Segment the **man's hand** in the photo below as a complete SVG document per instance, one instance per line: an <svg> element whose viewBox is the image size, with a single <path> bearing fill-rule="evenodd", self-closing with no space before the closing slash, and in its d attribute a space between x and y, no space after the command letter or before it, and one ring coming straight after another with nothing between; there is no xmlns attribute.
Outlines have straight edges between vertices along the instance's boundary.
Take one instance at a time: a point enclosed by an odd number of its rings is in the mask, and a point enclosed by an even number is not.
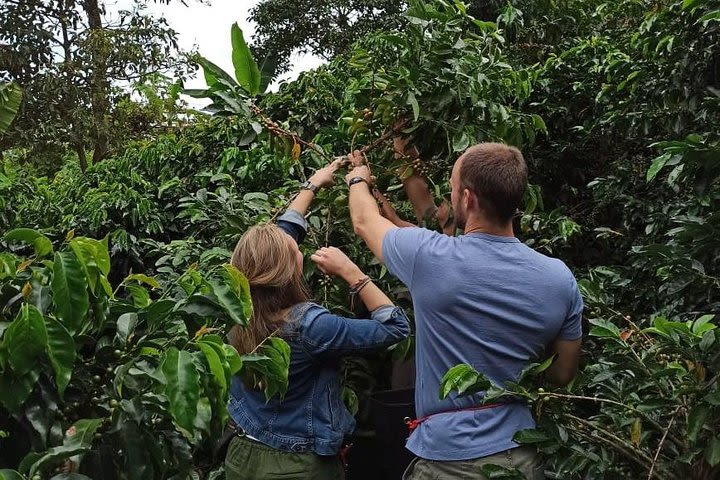
<svg viewBox="0 0 720 480"><path fill-rule="evenodd" d="M308 180L314 185L321 187L328 187L334 185L334 180L333 176L336 170L342 165L343 161L341 159L337 159L328 165L322 168L317 170Z"/></svg>
<svg viewBox="0 0 720 480"><path fill-rule="evenodd" d="M365 155L360 152L359 150L355 150L355 151L347 155L347 159L354 168L359 166L366 165L367 161Z"/></svg>

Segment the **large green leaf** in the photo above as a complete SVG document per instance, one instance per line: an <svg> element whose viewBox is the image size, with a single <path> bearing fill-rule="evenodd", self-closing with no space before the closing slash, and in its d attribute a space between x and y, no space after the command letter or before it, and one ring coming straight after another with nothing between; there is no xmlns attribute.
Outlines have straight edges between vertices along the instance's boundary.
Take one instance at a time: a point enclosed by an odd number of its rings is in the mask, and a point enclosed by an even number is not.
<svg viewBox="0 0 720 480"><path fill-rule="evenodd" d="M16 115L20 106L23 96L22 91L18 85L14 83L2 83L0 86L0 136L6 132Z"/></svg>
<svg viewBox="0 0 720 480"><path fill-rule="evenodd" d="M259 67L261 78L259 90L259 93L265 93L267 89L275 75L279 61L279 57L275 54L271 53L264 58Z"/></svg>
<svg viewBox="0 0 720 480"><path fill-rule="evenodd" d="M713 467L720 464L720 436L715 436L711 438L705 450L705 458L708 463Z"/></svg>
<svg viewBox="0 0 720 480"><path fill-rule="evenodd" d="M453 391L457 391L458 395L474 393L479 391L486 390L492 386L492 383L483 375L478 372L472 367L466 364L461 364L455 366L448 370L442 379L440 385L440 390L439 394L441 399L445 399Z"/></svg>
<svg viewBox="0 0 720 480"><path fill-rule="evenodd" d="M75 255L71 252L58 252L55 256L51 286L55 305L55 313L67 329L73 335L82 329L89 307L89 302L87 281L80 263Z"/></svg>
<svg viewBox="0 0 720 480"><path fill-rule="evenodd" d="M654 159L651 164L647 171L646 176L646 181L649 182L653 180L668 161L671 157L670 153L666 153Z"/></svg>
<svg viewBox="0 0 720 480"><path fill-rule="evenodd" d="M261 78L261 74L249 48L237 23L234 23L231 28L232 54L232 59L235 70L235 76L239 84L252 96L256 96L260 92Z"/></svg>
<svg viewBox="0 0 720 480"><path fill-rule="evenodd" d="M48 340L44 319L35 306L24 304L17 316L4 333L2 345L7 352L7 359L12 370L16 375L21 376L29 372L35 367L46 348Z"/></svg>
<svg viewBox="0 0 720 480"><path fill-rule="evenodd" d="M222 274L224 281L210 280L209 282L217 299L217 303L227 315L231 322L227 322L233 325L238 325L247 326L252 312L252 302L249 290L249 284L244 275L231 265L225 265Z"/></svg>
<svg viewBox="0 0 720 480"><path fill-rule="evenodd" d="M7 410L14 413L21 409L32 392L36 384L40 374L39 370L33 370L22 376L18 376L9 370L0 371L0 404L4 405Z"/></svg>
<svg viewBox="0 0 720 480"><path fill-rule="evenodd" d="M48 339L48 353L56 378L56 383L61 399L70 380L74 363L76 358L76 347L74 339L63 325L54 318L46 317L46 324Z"/></svg>
<svg viewBox="0 0 720 480"><path fill-rule="evenodd" d="M35 475L40 469L46 465L51 465L60 461L88 450L92 447L92 443L96 430L102 423L103 419L84 419L78 421L66 431L63 445L49 449L38 459L30 466L29 477Z"/></svg>
<svg viewBox="0 0 720 480"><path fill-rule="evenodd" d="M245 372L253 376L256 384L262 384L267 401L277 394L281 399L287 391L288 383L288 375L290 359L290 349L287 343L283 339L275 337L268 337L258 350L258 354L246 355L241 357L243 367Z"/></svg>
<svg viewBox="0 0 720 480"><path fill-rule="evenodd" d="M195 57L195 61L203 68L205 79L207 84L214 89L227 89L237 85L237 82L221 68L212 62L199 55Z"/></svg>
<svg viewBox="0 0 720 480"><path fill-rule="evenodd" d="M197 412L197 407L200 396L199 374L193 362L192 353L185 351L180 351L172 346L166 353L162 363L161 370L166 380L165 392L170 404L170 412L173 418L179 426L189 432L193 431L193 425Z"/></svg>
<svg viewBox="0 0 720 480"><path fill-rule="evenodd" d="M228 363L231 375L235 375L241 370L243 363L241 358L237 350L233 347L231 345L223 344L223 349L225 353L225 358Z"/></svg>
<svg viewBox="0 0 720 480"><path fill-rule="evenodd" d="M222 397L224 398L228 386L224 368L219 355L215 348L210 344L199 340L198 346L204 355L216 384L220 389Z"/></svg>
<svg viewBox="0 0 720 480"><path fill-rule="evenodd" d="M231 264L224 264L222 274L226 284L231 287L233 292L243 304L243 314L247 322L251 318L253 310L252 299L250 293L250 289L249 282L243 273Z"/></svg>
<svg viewBox="0 0 720 480"><path fill-rule="evenodd" d="M156 289L161 287L157 280L152 277L142 274L130 274L124 279L122 283L126 284L132 281L134 281L145 284Z"/></svg>
<svg viewBox="0 0 720 480"><path fill-rule="evenodd" d="M109 274L110 266L110 259L108 250L107 237L100 241L93 239L82 237L77 237L71 241L69 245L74 253L85 275L91 290L95 294L97 290L97 285L101 278L105 277Z"/></svg>
<svg viewBox="0 0 720 480"><path fill-rule="evenodd" d="M620 329L616 325L609 321L601 319L593 319L589 322L594 325L588 335L605 338L611 338L616 339L620 337Z"/></svg>
<svg viewBox="0 0 720 480"><path fill-rule="evenodd" d="M513 439L515 442L523 444L530 444L541 443L552 439L546 433L541 430L537 429L525 429L519 431L514 434Z"/></svg>
<svg viewBox="0 0 720 480"><path fill-rule="evenodd" d="M120 316L117 321L117 337L123 344L127 343L133 333L136 326L138 322L138 317L137 313L133 312L129 312Z"/></svg>
<svg viewBox="0 0 720 480"><path fill-rule="evenodd" d="M24 477L14 470L2 469L0 471L0 480L25 480Z"/></svg>
<svg viewBox="0 0 720 480"><path fill-rule="evenodd" d="M19 228L10 231L5 234L5 239L9 241L18 241L34 246L36 257L43 257L53 252L52 244L48 238L35 230L27 228Z"/></svg>

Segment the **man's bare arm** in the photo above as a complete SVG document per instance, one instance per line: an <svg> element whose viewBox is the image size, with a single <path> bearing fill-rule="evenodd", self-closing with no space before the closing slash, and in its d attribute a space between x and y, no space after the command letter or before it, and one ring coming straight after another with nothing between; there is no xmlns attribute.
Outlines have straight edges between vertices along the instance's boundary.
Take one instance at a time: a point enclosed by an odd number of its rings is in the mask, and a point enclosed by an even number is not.
<svg viewBox="0 0 720 480"><path fill-rule="evenodd" d="M579 364L581 349L581 340L558 340L554 341L550 348L549 354L557 356L551 365L545 372L545 377L549 383L558 386L564 386L572 381L577 373Z"/></svg>
<svg viewBox="0 0 720 480"><path fill-rule="evenodd" d="M376 202L370 190L371 177L369 168L364 165L354 167L346 176L346 183L354 178L359 177L365 180L350 186L349 191L349 202L351 219L355 233L360 236L379 260L383 262L382 243L386 233L393 228L397 228L392 222L381 215ZM360 160L351 156L352 165L358 165Z"/></svg>

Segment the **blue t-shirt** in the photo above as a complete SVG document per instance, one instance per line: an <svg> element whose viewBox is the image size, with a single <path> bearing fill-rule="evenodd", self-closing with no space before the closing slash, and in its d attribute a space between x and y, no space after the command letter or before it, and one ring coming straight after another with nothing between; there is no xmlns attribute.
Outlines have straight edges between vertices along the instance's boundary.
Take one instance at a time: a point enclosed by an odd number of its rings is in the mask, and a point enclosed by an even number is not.
<svg viewBox="0 0 720 480"><path fill-rule="evenodd" d="M431 415L414 430L407 442L407 448L419 457L431 460L462 460L482 457L519 446L511 440L516 431L535 426L530 410L524 403L510 403L491 409L448 412L478 405L482 394L463 396L452 394L445 400L439 400L439 382L450 367L463 363L469 364L499 385L517 379L521 370L533 361L543 360L545 350L555 339L572 340L581 338L582 301L575 278L563 262L540 254L515 238L476 233L452 237L421 228L399 228L389 230L383 240L383 257L388 270L409 288L413 300L416 329L416 411L418 418Z"/></svg>

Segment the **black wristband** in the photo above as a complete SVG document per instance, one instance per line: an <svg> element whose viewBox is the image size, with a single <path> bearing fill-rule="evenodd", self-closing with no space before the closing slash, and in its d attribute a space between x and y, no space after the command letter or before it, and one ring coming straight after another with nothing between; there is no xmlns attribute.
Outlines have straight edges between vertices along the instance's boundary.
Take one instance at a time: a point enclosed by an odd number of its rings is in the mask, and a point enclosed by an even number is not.
<svg viewBox="0 0 720 480"><path fill-rule="evenodd" d="M365 178L360 176L356 176L351 179L350 180L348 183L348 187L349 187L355 184L363 182L367 184L369 188L369 183Z"/></svg>

